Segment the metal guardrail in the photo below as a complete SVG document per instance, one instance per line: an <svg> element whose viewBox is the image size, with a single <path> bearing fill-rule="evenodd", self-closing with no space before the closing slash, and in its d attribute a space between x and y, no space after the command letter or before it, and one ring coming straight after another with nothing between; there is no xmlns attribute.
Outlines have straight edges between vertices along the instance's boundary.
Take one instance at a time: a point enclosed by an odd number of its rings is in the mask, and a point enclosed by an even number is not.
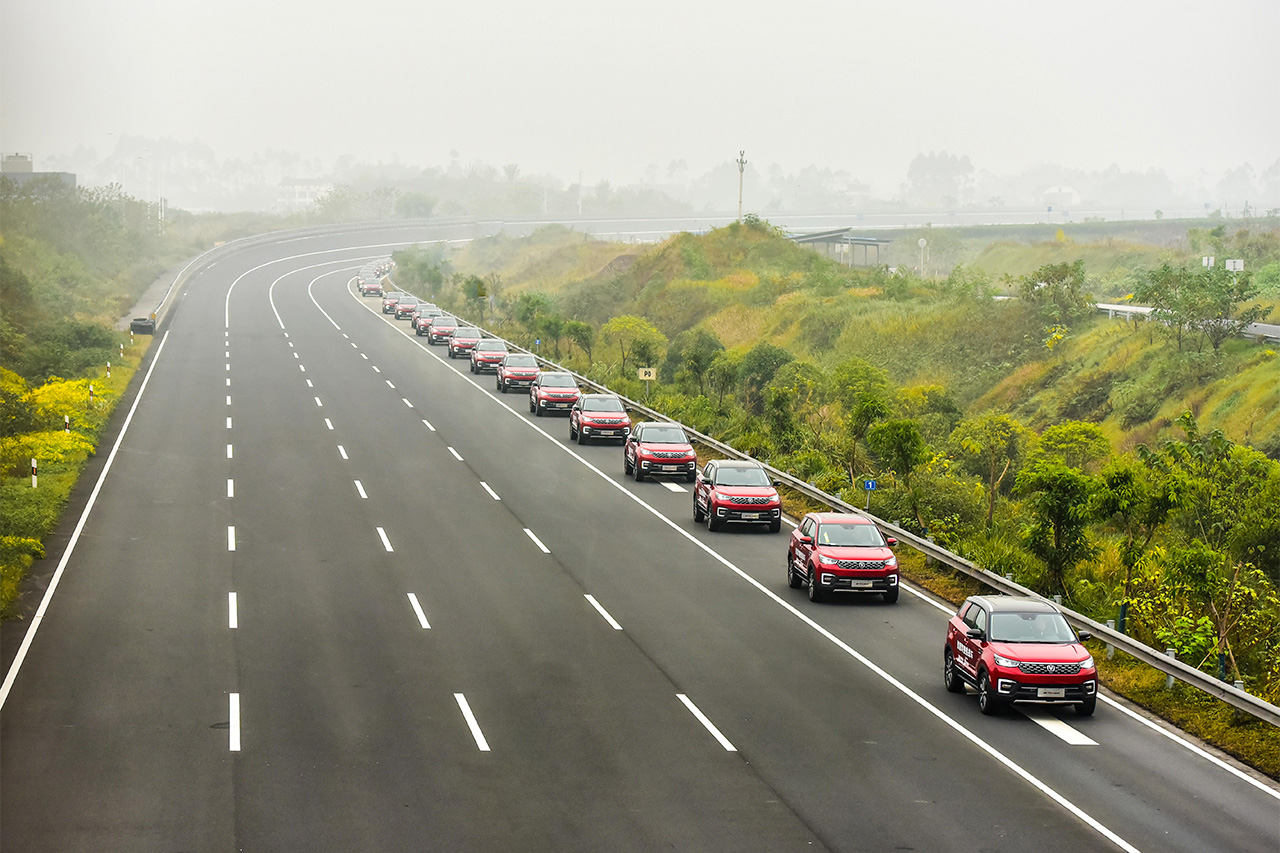
<svg viewBox="0 0 1280 853"><path fill-rule="evenodd" d="M1062 605L1057 605L1076 627L1088 630L1093 636L1131 655L1149 666L1186 683L1264 721L1280 727L1280 708L1197 669ZM789 488L834 510L863 516L885 531L930 557L981 582L1003 594L1044 598L1037 593L1007 578L984 569L928 540L835 497L788 473L760 463L773 476ZM513 349L533 355L541 363L556 370L572 374L579 383L601 393L617 394L607 387L486 330L493 337L501 338ZM680 423L687 434L699 443L731 458L752 459L749 455ZM655 420L678 423L665 415L637 401L618 395L628 408Z"/></svg>

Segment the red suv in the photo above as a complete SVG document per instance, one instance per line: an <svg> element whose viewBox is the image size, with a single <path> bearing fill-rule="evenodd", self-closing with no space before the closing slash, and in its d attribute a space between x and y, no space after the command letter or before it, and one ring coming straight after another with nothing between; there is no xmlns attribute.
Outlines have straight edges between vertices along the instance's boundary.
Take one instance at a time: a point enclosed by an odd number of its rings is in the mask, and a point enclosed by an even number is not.
<svg viewBox="0 0 1280 853"><path fill-rule="evenodd" d="M449 337L448 344L448 354L451 359L465 356L482 339L482 334L477 327L458 326Z"/></svg>
<svg viewBox="0 0 1280 853"><path fill-rule="evenodd" d="M382 313L389 314L394 312L396 305L401 297L406 296L404 293L396 291L384 293L382 301Z"/></svg>
<svg viewBox="0 0 1280 853"><path fill-rule="evenodd" d="M530 411L539 417L550 411L567 411L577 402L581 393L572 374L565 372L541 372L530 385Z"/></svg>
<svg viewBox="0 0 1280 853"><path fill-rule="evenodd" d="M696 478L697 464L696 454L682 428L678 424L658 422L642 422L633 427L624 444L623 450L625 474L633 474L636 481L643 481L647 475L669 475L684 476L687 482L694 482Z"/></svg>
<svg viewBox="0 0 1280 853"><path fill-rule="evenodd" d="M944 649L944 683L948 692L963 693L967 684L977 688L979 707L983 714L993 715L1012 702L1023 701L1045 704L1073 704L1079 716L1093 715L1097 699L1097 671L1092 656L1081 643L1092 635L1074 631L1060 610L1052 602L1021 596L971 596L949 621Z"/></svg>
<svg viewBox="0 0 1280 853"><path fill-rule="evenodd" d="M569 440L576 440L578 444L585 444L590 438L618 438L624 441L630 428L630 419L619 397L612 394L588 394L582 396L570 411L569 430Z"/></svg>
<svg viewBox="0 0 1280 853"><path fill-rule="evenodd" d="M480 341L471 349L470 369L473 374L483 373L491 371L496 372L499 364L508 354L506 343L502 340L494 338L487 338Z"/></svg>
<svg viewBox="0 0 1280 853"><path fill-rule="evenodd" d="M695 486L693 516L696 524L705 521L710 531L718 530L727 522L739 522L768 525L770 532L778 532L781 527L781 503L777 490L778 482L771 479L763 467L755 461L712 460L698 473Z"/></svg>
<svg viewBox="0 0 1280 853"><path fill-rule="evenodd" d="M787 577L790 588L797 589L807 585L809 599L816 603L835 591L872 592L881 594L887 603L897 602L899 595L899 575L897 559L889 548L897 544L897 539L884 537L871 521L857 514L828 513L808 513L790 537L787 559Z"/></svg>
<svg viewBox="0 0 1280 853"><path fill-rule="evenodd" d="M381 295L383 291L382 285L380 280L375 278L366 280L362 278L357 281L357 286L362 296L377 295Z"/></svg>
<svg viewBox="0 0 1280 853"><path fill-rule="evenodd" d="M534 381L540 372L535 356L525 353L514 353L506 356L499 364L497 369L496 384L497 390L505 394L510 387L529 387Z"/></svg>
<svg viewBox="0 0 1280 853"><path fill-rule="evenodd" d="M455 318L446 316L428 318L428 324L425 329L429 344L434 345L447 341L457 327L457 322Z"/></svg>

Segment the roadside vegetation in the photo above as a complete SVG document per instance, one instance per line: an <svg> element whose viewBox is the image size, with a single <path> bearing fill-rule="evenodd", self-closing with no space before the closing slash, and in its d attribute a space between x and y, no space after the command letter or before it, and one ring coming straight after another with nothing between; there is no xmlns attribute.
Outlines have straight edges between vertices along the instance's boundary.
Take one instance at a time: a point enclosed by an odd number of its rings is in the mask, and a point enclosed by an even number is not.
<svg viewBox="0 0 1280 853"><path fill-rule="evenodd" d="M793 244L760 219L644 247L605 244L563 231L542 232L522 247L504 237L477 242L459 254L413 249L398 253L396 282L585 375L735 447L859 506L863 478L878 479L871 511L1098 620L1114 620L1130 635L1275 703L1280 697L1280 366L1275 347L1239 336L1245 322L1280 318L1280 230L1274 220L1230 230L1220 225L1191 229L1171 245L1077 244L1061 232L1040 243L1003 242L955 251L974 258L937 276L906 268L849 269ZM1274 726L1245 728L1226 714L1245 745L1217 736L1216 742L1279 776ZM1208 737L1216 725L1187 724L1186 702L1133 688L1134 699ZM1153 320L1109 319L1091 306L1101 299L1156 306ZM1202 267L1200 253L1245 259L1244 274ZM638 367L657 367L659 380L649 388L635 377ZM963 596L967 579L938 584L948 597ZM1114 687L1137 682L1117 669Z"/></svg>

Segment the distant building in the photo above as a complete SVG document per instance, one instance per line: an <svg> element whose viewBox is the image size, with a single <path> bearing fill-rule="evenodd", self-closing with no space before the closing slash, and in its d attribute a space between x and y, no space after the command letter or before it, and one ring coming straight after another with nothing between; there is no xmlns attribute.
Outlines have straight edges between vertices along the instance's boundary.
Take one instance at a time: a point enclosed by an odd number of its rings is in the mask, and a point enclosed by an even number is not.
<svg viewBox="0 0 1280 853"><path fill-rule="evenodd" d="M1053 186L1045 189L1042 193L1042 204L1051 208L1065 208L1078 207L1081 203L1082 198L1078 190L1070 186Z"/></svg>
<svg viewBox="0 0 1280 853"><path fill-rule="evenodd" d="M298 212L311 209L320 198L333 191L333 185L313 179L283 179L278 187L277 202L276 207L279 212Z"/></svg>
<svg viewBox="0 0 1280 853"><path fill-rule="evenodd" d="M32 154L14 153L4 154L0 162L0 173L5 178L19 185L44 177L53 176L75 189L77 185L76 174L66 172L38 172L33 170L33 159Z"/></svg>

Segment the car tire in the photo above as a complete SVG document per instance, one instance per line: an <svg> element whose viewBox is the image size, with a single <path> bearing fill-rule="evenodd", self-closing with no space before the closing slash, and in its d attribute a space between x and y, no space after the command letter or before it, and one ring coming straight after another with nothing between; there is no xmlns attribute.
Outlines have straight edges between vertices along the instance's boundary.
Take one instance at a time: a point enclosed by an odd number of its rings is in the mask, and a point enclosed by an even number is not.
<svg viewBox="0 0 1280 853"><path fill-rule="evenodd" d="M535 405L535 409L534 409L536 417L543 417L544 413L544 407L540 405Z"/></svg>
<svg viewBox="0 0 1280 853"><path fill-rule="evenodd" d="M816 570L810 568L809 575L807 583L809 600L814 603L818 603L824 600L824 593L821 588L821 584L818 582Z"/></svg>
<svg viewBox="0 0 1280 853"><path fill-rule="evenodd" d="M1097 698L1096 693L1088 697L1082 702L1074 706L1077 715L1083 717L1088 717L1094 714L1096 707Z"/></svg>
<svg viewBox="0 0 1280 853"><path fill-rule="evenodd" d="M624 452L623 462L624 460L624 476L629 476L632 471L632 466L630 460L626 457Z"/></svg>
<svg viewBox="0 0 1280 853"><path fill-rule="evenodd" d="M707 509L706 520L708 531L715 532L720 530L723 526L723 522L717 518L713 511L711 506L709 505Z"/></svg>
<svg viewBox="0 0 1280 853"><path fill-rule="evenodd" d="M577 439L578 435L572 423L572 420L570 419L568 430L570 440L573 441Z"/></svg>
<svg viewBox="0 0 1280 853"><path fill-rule="evenodd" d="M979 674L978 693L979 710L985 715L992 716L998 715L1001 710L1001 703L990 680L988 673L984 670Z"/></svg>
<svg viewBox="0 0 1280 853"><path fill-rule="evenodd" d="M944 649L944 661L943 669L944 685L947 691L953 693L964 693L964 682L957 671L953 654L950 648L948 647Z"/></svg>
<svg viewBox="0 0 1280 853"><path fill-rule="evenodd" d="M694 522L700 524L705 520L706 516L699 506L695 496L693 504L693 516Z"/></svg>
<svg viewBox="0 0 1280 853"><path fill-rule="evenodd" d="M803 581L799 574L796 572L792 558L790 553L788 552L786 559L787 576L788 586L792 589L800 589L803 585Z"/></svg>
<svg viewBox="0 0 1280 853"><path fill-rule="evenodd" d="M501 393L505 394L506 390L500 378L495 380L496 389Z"/></svg>
<svg viewBox="0 0 1280 853"><path fill-rule="evenodd" d="M768 529L770 533L776 533L780 532L782 524L780 520L775 520L770 523Z"/></svg>
<svg viewBox="0 0 1280 853"><path fill-rule="evenodd" d="M579 430L577 434L576 440L579 445L586 445L588 440L587 436Z"/></svg>
<svg viewBox="0 0 1280 853"><path fill-rule="evenodd" d="M898 586L894 586L893 588L882 593L882 597L885 602L890 604L898 602L900 591Z"/></svg>
<svg viewBox="0 0 1280 853"><path fill-rule="evenodd" d="M632 464L633 476L636 482L643 482L645 478L645 473L642 467L637 463Z"/></svg>

